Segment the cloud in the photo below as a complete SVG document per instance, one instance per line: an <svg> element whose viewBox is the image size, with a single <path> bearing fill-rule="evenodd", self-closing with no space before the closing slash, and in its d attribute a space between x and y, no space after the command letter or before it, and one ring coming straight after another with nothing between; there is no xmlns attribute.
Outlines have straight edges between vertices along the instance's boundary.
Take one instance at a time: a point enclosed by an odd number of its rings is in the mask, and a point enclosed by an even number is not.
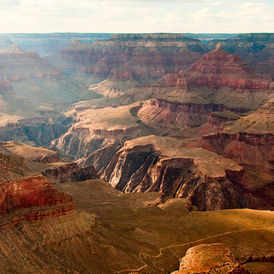
<svg viewBox="0 0 274 274"><path fill-rule="evenodd" d="M0 32L270 32L274 30L274 5L272 1L268 0L232 0L228 1L218 0L127 0L18 0L0 0Z"/></svg>

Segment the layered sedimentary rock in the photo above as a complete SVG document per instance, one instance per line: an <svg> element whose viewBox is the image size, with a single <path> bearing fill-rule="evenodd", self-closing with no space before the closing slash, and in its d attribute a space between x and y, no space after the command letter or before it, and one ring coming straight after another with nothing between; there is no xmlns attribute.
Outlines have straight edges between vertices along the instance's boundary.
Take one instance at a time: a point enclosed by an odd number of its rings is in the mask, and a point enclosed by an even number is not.
<svg viewBox="0 0 274 274"><path fill-rule="evenodd" d="M127 141L122 149L118 151L104 172L104 179L110 183L114 187L125 192L148 192L152 191L161 192L164 198L172 198L177 197L187 199L191 207L196 206L201 210L212 210L228 208L235 208L243 206L242 201L242 193L238 191L237 185L240 185L243 174L243 168L232 161L202 149L196 148L184 148L182 142L175 138L171 138L152 136L147 136L138 139Z"/></svg>
<svg viewBox="0 0 274 274"><path fill-rule="evenodd" d="M6 228L18 223L21 219L34 220L39 220L48 217L54 217L67 214L71 214L75 211L76 205L69 196L54 189L47 181L45 177L39 176L30 177L9 181L1 182L0 209L1 214L0 223L0 228Z"/></svg>
<svg viewBox="0 0 274 274"><path fill-rule="evenodd" d="M274 100L271 99L256 111L247 116L242 117L238 120L225 128L221 133L208 135L203 136L201 143L206 148L234 159L241 163L252 165L257 165L269 167L274 164L274 136Z"/></svg>
<svg viewBox="0 0 274 274"><path fill-rule="evenodd" d="M40 219L74 213L76 207L71 197L56 190L47 180L47 179L34 170L35 169L33 164L25 159L20 154L15 154L14 149L14 144L11 144L12 148L7 143L3 144L0 144L0 210L1 214L0 219L0 227L1 229L10 227L16 224L21 220L26 219L31 221ZM34 147L32 151L28 151L32 154L38 154ZM30 154L29 159L32 158Z"/></svg>
<svg viewBox="0 0 274 274"><path fill-rule="evenodd" d="M182 129L199 126L207 122L212 113L222 113L230 110L222 104L215 104L211 103L205 104L192 103L188 103L170 102L166 100L160 99L152 99L144 102L138 111L138 116L142 122L150 126L155 127L165 128L166 131L169 128L175 128Z"/></svg>
<svg viewBox="0 0 274 274"><path fill-rule="evenodd" d="M125 92L138 86L140 83L133 79L133 76L131 72L126 70L125 71L117 69L112 69L110 74L108 78L105 80L97 84L91 85L88 90L101 94L106 97L115 97L125 93Z"/></svg>
<svg viewBox="0 0 274 274"><path fill-rule="evenodd" d="M212 244L203 244L190 248L182 259L180 263L180 270L172 273L175 274L198 273L229 273L233 274L240 273L248 273L240 264L234 257L231 252L224 244L220 243L216 243Z"/></svg>
<svg viewBox="0 0 274 274"><path fill-rule="evenodd" d="M87 156L94 151L107 145L120 144L126 139L135 138L142 135L141 127L138 123L138 118L131 115L131 109L139 105L137 102L136 104L114 108L111 107L99 109L78 109L76 104L72 111L67 114L74 119L74 122L67 132L51 144L59 150L69 156L75 159Z"/></svg>
<svg viewBox="0 0 274 274"><path fill-rule="evenodd" d="M27 52L23 50L17 45L12 45L8 48L0 50L0 64L2 68L0 75L0 80L4 80L14 82L23 80L27 78L39 78L56 77L60 75L60 71L51 66L48 62L41 58L37 53L31 52Z"/></svg>
<svg viewBox="0 0 274 274"><path fill-rule="evenodd" d="M256 73L254 71L251 67L241 61L237 55L229 54L222 50L219 44L215 50L204 55L202 59L193 64L191 68L187 71L186 76L187 79L190 84L196 86L205 86L213 88L220 88L226 86L235 89L262 90L269 90L271 85L271 79Z"/></svg>
<svg viewBox="0 0 274 274"><path fill-rule="evenodd" d="M0 142L0 146L11 153L19 156L23 158L28 161L31 161L45 163L51 163L59 161L59 156L57 152L53 151L40 147L34 147L21 143L13 141L9 141L11 142Z"/></svg>
<svg viewBox="0 0 274 274"><path fill-rule="evenodd" d="M68 163L55 167L49 168L41 172L52 184L59 183L61 183L80 182L92 179L97 179L98 177L94 167L92 166L83 167L79 167L77 163Z"/></svg>
<svg viewBox="0 0 274 274"><path fill-rule="evenodd" d="M123 35L113 35L110 39L103 41L97 41L90 45L86 45L77 43L68 48L63 50L58 53L57 58L61 59L61 65L67 69L74 70L82 70L104 80L110 73L113 68L125 70L131 73L134 79L138 81L150 81L159 78L167 73L173 73L183 68L187 67L199 58L206 49L199 40L188 38L179 34L133 34Z"/></svg>

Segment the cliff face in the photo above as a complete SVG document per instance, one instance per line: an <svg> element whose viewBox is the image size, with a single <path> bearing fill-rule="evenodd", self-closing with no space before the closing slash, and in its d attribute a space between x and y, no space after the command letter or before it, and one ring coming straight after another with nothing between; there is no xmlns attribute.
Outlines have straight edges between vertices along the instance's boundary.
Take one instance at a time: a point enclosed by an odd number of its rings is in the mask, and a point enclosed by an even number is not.
<svg viewBox="0 0 274 274"><path fill-rule="evenodd" d="M195 206L200 210L214 210L228 208L234 208L243 207L242 198L243 194L238 190L243 174L243 168L239 166L234 162L217 155L198 148L188 149L174 145L179 141L174 138L166 139L164 137L148 136L126 142L124 147L119 151L115 155L103 174L103 178L107 181L114 187L125 192L149 192L154 191L162 193L163 199L176 197L187 199L190 207Z"/></svg>
<svg viewBox="0 0 274 274"><path fill-rule="evenodd" d="M6 119L9 121L6 124L0 125L0 141L6 141L15 140L20 142L29 143L42 146L48 146L52 140L57 138L61 136L67 129L66 125L61 124L61 123L56 121L54 122L50 119L45 118L27 119L23 119L19 117L19 120L13 123L11 118Z"/></svg>
<svg viewBox="0 0 274 274"><path fill-rule="evenodd" d="M77 109L77 104L69 114L75 121L66 133L52 143L54 147L73 158L78 159L84 156L86 157L95 151L106 146L116 144L122 144L124 140L137 137L142 136L142 131L138 122L138 118L131 115L131 109L139 105L137 102L136 104L114 108L111 107L99 109Z"/></svg>
<svg viewBox="0 0 274 274"><path fill-rule="evenodd" d="M243 164L254 165L269 166L274 163L274 153L273 149L274 141L274 136L271 134L264 134L256 133L258 134L246 133L231 134L225 133L218 133L220 134L205 135L202 139L201 143L203 147L212 151L215 151L220 154L225 155L230 158L232 158L238 162Z"/></svg>
<svg viewBox="0 0 274 274"><path fill-rule="evenodd" d="M133 76L133 78L139 81L150 81L159 78L167 73L174 73L179 69L186 68L195 61L205 52L205 48L199 40L188 38L182 35L164 34L147 34L142 35L115 35L108 40L102 41L97 41L90 45L79 44L75 44L70 47L59 52L57 56L61 61L66 69L81 70L100 78L105 79L110 73L113 68L117 69L121 68L125 71L129 71Z"/></svg>
<svg viewBox="0 0 274 274"><path fill-rule="evenodd" d="M0 80L15 82L23 80L27 78L36 78L40 79L52 77L55 78L59 76L61 72L53 67L46 61L40 57L37 53L24 51L16 45L12 45L8 48L0 51L0 64L2 68L2 71L0 75Z"/></svg>
<svg viewBox="0 0 274 274"><path fill-rule="evenodd" d="M241 61L237 55L229 54L219 48L204 55L202 59L193 64L186 74L189 83L193 85L200 86L205 86L213 88L220 88L226 86L236 89L261 90L269 90L271 85L271 79L260 75L255 73L253 69L249 66Z"/></svg>
<svg viewBox="0 0 274 274"><path fill-rule="evenodd" d="M200 126L206 123L210 116L212 112L221 112L228 111L228 108L221 104L216 104L210 103L206 104L192 103L185 103L171 102L161 99L152 99L144 102L138 112L138 116L142 122L148 125L153 127L170 128L177 128L181 129Z"/></svg>
<svg viewBox="0 0 274 274"><path fill-rule="evenodd" d="M252 165L265 166L271 168L274 162L274 129L274 100L271 99L255 112L241 118L230 125L226 126L224 130L220 134L204 135L200 144L205 147L220 154L226 155L231 158L235 159L237 162Z"/></svg>
<svg viewBox="0 0 274 274"><path fill-rule="evenodd" d="M89 166L81 168L75 163L69 163L58 167L49 168L41 172L47 178L49 182L53 184L58 183L80 182L92 179L98 179L98 176L93 166Z"/></svg>
<svg viewBox="0 0 274 274"><path fill-rule="evenodd" d="M19 180L1 183L0 210L2 215L0 219L0 227L3 229L11 226L23 219L31 220L39 220L48 217L53 217L72 213L75 211L76 205L69 196L63 193L59 192L50 185L44 177L40 176L36 176Z"/></svg>
<svg viewBox="0 0 274 274"><path fill-rule="evenodd" d="M1 144L0 149L0 157L1 161L0 166L0 210L1 214L0 219L0 229L8 228L16 224L21 220L26 219L30 221L35 220L39 220L48 217L52 217L74 213L76 206L71 197L58 191L48 182L46 178L36 172L32 172L25 159L9 150L9 148Z"/></svg>
<svg viewBox="0 0 274 274"><path fill-rule="evenodd" d="M266 34L240 34L236 37L223 40L214 40L208 43L208 47L211 49L214 49L218 43L221 43L224 50L230 53L239 55L241 58L243 60L255 68L258 72L266 74L273 75L273 61L274 51L273 47L274 37L273 33L268 33L270 34L264 33ZM264 64L267 66L263 67L263 65Z"/></svg>

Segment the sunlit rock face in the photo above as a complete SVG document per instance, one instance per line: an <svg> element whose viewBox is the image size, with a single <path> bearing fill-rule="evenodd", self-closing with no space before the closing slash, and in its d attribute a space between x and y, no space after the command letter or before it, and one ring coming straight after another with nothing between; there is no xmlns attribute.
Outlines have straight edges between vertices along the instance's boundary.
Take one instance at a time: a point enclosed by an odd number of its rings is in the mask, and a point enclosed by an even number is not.
<svg viewBox="0 0 274 274"><path fill-rule="evenodd" d="M107 181L114 187L125 192L149 192L154 191L162 193L163 198L184 198L188 200L190 207L196 206L201 210L211 210L242 207L241 197L244 194L238 191L237 184L240 184L243 176L243 168L232 161L202 149L196 148L184 148L184 145L178 146L180 142L174 138L167 137L147 136L127 141L123 148L117 152L103 174L103 178Z"/></svg>
<svg viewBox="0 0 274 274"><path fill-rule="evenodd" d="M45 177L39 176L35 176L22 179L9 181L10 182L1 182L1 192L0 211L1 213L0 228L7 228L17 223L22 219L33 220L39 220L48 217L54 217L75 212L76 206L72 199L67 195L58 191L52 187L50 183L48 183Z"/></svg>
<svg viewBox="0 0 274 274"><path fill-rule="evenodd" d="M180 264L180 270L172 273L175 274L198 273L243 273L241 274L248 273L234 257L231 252L224 244L220 243L214 243L212 244L203 244L195 246L187 250L186 256L182 258Z"/></svg>

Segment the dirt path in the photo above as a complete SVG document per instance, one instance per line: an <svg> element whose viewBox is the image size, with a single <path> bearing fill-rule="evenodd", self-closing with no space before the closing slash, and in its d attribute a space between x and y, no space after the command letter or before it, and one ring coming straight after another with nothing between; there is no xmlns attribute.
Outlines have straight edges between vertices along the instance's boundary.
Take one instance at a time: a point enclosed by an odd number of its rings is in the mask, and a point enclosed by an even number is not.
<svg viewBox="0 0 274 274"><path fill-rule="evenodd" d="M181 247L196 244L198 244L207 240L213 239L219 237L241 232L246 231L252 231L268 229L272 230L274 227L269 227L267 228L252 228L239 230L229 231L224 233L216 234L212 236L210 236L197 240L185 243L179 244L170 245L165 247L159 248L159 254L154 256L141 252L139 252L139 258L143 266L140 267L136 269L126 269L113 272L116 274L121 273L125 273L138 272L145 268L146 267L148 267L148 264L143 260L142 256L147 257L154 258L158 258L162 256L164 250L165 250L176 247ZM155 266L153 267L157 268L162 271L165 272L165 270L158 268L160 267Z"/></svg>

